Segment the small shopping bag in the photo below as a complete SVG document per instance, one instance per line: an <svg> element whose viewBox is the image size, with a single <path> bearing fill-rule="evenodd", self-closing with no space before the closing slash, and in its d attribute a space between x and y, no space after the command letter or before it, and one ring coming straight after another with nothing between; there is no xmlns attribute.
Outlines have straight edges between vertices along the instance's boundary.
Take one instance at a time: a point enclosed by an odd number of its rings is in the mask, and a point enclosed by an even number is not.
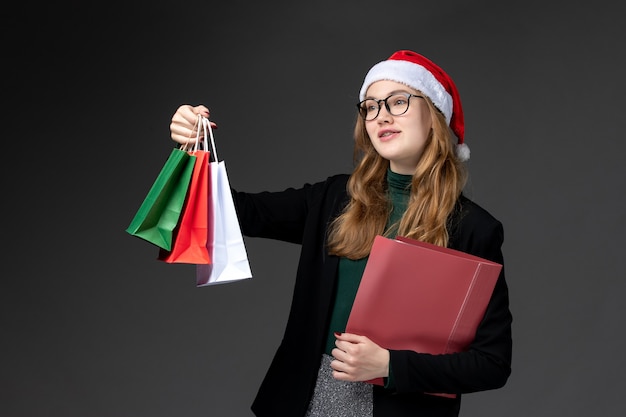
<svg viewBox="0 0 626 417"><path fill-rule="evenodd" d="M208 196L210 186L209 179L209 154L205 132L205 140L201 143L199 136L199 129L194 147L187 152L196 158L191 180L180 221L174 233L174 238L171 250L160 249L158 259L168 263L207 264L211 262L211 257L207 247L209 213L208 208L209 203Z"/></svg>
<svg viewBox="0 0 626 417"><path fill-rule="evenodd" d="M174 148L162 168L127 229L127 233L145 240L165 250L171 250L174 231L178 223L184 205L196 158L181 148Z"/></svg>
<svg viewBox="0 0 626 417"><path fill-rule="evenodd" d="M237 281L252 278L251 270L242 234L236 212L224 161L219 161L216 150L213 134L208 119L203 118L203 125L208 126L210 137L210 148L213 161L209 162L211 183L210 194L210 212L213 218L208 221L213 227L213 237L208 240L207 247L211 254L211 263L196 265L196 279L197 287Z"/></svg>

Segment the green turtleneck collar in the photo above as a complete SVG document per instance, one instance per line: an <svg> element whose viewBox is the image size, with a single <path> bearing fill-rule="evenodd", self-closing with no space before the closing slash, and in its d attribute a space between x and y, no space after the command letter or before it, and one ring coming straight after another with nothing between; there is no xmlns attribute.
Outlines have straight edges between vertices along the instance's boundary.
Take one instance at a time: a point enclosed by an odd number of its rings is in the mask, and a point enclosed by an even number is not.
<svg viewBox="0 0 626 417"><path fill-rule="evenodd" d="M402 194L410 194L410 187L412 179L412 175L408 175L400 174L393 172L389 167L387 170L387 185L388 183L390 193L393 194L399 193Z"/></svg>

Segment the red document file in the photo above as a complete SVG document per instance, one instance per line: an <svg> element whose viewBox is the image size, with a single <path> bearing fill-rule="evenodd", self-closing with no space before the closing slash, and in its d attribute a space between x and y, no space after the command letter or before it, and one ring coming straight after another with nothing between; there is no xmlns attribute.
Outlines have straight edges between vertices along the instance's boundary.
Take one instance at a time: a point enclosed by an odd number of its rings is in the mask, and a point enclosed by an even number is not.
<svg viewBox="0 0 626 417"><path fill-rule="evenodd" d="M422 353L441 354L465 351L474 339L477 328L483 317L503 265L466 253L403 237L393 239L376 236L347 324L346 332L364 335L382 347L394 350L411 350ZM382 385L383 379L379 378L367 382ZM438 395L453 396L449 394Z"/></svg>

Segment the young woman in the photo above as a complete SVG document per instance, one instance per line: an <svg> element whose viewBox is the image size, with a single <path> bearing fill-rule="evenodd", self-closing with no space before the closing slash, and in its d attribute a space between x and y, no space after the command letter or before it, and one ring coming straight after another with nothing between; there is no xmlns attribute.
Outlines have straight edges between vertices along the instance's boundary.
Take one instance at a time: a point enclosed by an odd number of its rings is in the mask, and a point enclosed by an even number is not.
<svg viewBox="0 0 626 417"><path fill-rule="evenodd" d="M372 67L365 78L360 91L359 114L355 129L355 168L351 175L332 175L322 182L276 192L245 193L232 190L244 235L274 239L300 244L301 252L290 313L283 338L252 406L255 415L262 417L366 416L458 416L462 394L498 388L505 384L511 372L512 341L508 291L503 269L473 343L461 353L434 355L421 352L388 349L373 342L365 335L344 333L349 313L375 236L405 236L473 254L502 264L503 226L493 216L462 194L466 176L463 162L470 156L463 139L464 125L461 103L454 83L442 69L425 57L412 51L402 50ZM173 116L170 128L172 140L183 144L196 136L195 126L198 115L209 116L209 110L203 106L181 105ZM455 393L457 398L428 395L436 392ZM384 386L364 382L379 377L384 378Z"/></svg>

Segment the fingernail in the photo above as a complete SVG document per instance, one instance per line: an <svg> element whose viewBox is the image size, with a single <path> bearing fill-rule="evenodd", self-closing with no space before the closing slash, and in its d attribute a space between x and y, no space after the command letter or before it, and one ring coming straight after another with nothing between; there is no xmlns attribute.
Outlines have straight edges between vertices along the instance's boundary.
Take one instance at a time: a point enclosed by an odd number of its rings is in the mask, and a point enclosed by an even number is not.
<svg viewBox="0 0 626 417"><path fill-rule="evenodd" d="M342 333L340 332L334 332L334 335L338 337L339 335L340 337Z"/></svg>

